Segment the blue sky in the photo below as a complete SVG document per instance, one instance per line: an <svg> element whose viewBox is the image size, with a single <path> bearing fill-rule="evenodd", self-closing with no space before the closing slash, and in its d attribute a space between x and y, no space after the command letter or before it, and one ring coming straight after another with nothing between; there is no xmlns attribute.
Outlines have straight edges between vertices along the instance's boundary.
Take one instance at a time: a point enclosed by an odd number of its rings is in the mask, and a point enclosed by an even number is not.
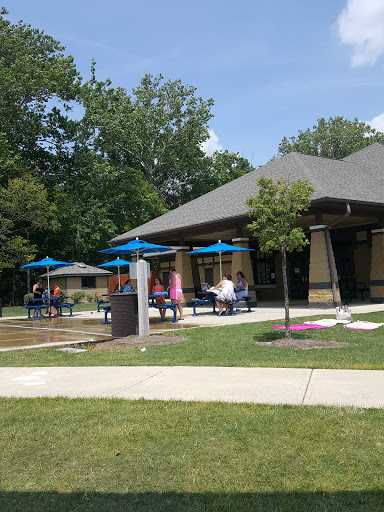
<svg viewBox="0 0 384 512"><path fill-rule="evenodd" d="M291 136L314 125L319 117L342 116L348 119L359 118L384 131L383 85L384 81L384 0L325 0L318 2L307 0L271 0L264 2L257 0L196 0L189 2L170 0L108 0L67 0L63 2L52 0L2 0L12 22L22 19L60 41L75 58L78 69L84 78L89 78L90 61L95 58L98 79L110 78L115 86L122 86L131 92L145 73L160 74L167 78L180 80L197 88L197 95L215 100L210 128L212 132L211 147L240 153L255 166L264 164L274 155L283 136Z"/></svg>

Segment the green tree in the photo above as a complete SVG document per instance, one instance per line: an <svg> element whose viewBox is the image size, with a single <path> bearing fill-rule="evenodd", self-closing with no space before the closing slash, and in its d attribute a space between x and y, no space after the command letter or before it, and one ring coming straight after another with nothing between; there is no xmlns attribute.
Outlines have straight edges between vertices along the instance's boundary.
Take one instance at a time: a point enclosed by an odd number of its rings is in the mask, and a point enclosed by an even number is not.
<svg viewBox="0 0 384 512"><path fill-rule="evenodd" d="M5 18L7 11L3 8L0 13L0 74L1 78L0 97L0 149L6 149L5 154L1 150L0 163L0 185L4 185L9 177L14 177L27 170L34 170L42 175L52 172L52 157L49 146L52 138L56 136L52 124L53 102L61 103L63 109L69 109L71 100L75 100L79 91L80 79L71 56L66 57L63 53L64 48L54 39L29 25L21 23L12 24Z"/></svg>
<svg viewBox="0 0 384 512"><path fill-rule="evenodd" d="M251 171L252 167L248 160L243 157L238 153L231 153L226 150L218 152L217 150L211 157L209 163L209 172L207 173L205 186L207 189L205 193L229 182Z"/></svg>
<svg viewBox="0 0 384 512"><path fill-rule="evenodd" d="M287 268L287 252L300 251L309 243L302 228L296 227L296 220L303 212L308 210L310 206L310 197L315 189L305 181L296 181L290 182L283 178L276 180L261 177L257 182L259 193L254 197L249 198L246 203L250 208L249 215L255 218L248 227L258 239L260 250L264 252L280 251L282 258L282 268L285 311L285 337L290 339L289 295L288 291Z"/></svg>
<svg viewBox="0 0 384 512"><path fill-rule="evenodd" d="M57 230L59 226L56 217L57 211L56 206L49 201L47 191L43 184L35 177L26 173L23 177L10 180L7 187L0 188L0 270L13 267L18 263L26 263L36 252L36 245L29 244L30 234L36 231Z"/></svg>
<svg viewBox="0 0 384 512"><path fill-rule="evenodd" d="M296 137L284 137L279 145L277 158L293 151L305 154L334 159L341 159L359 150L376 142L384 143L384 134L375 130L365 123L356 118L352 121L347 120L342 117L338 116L327 120L323 118L318 119L318 124L314 126L312 132L309 128L305 131L300 131Z"/></svg>
<svg viewBox="0 0 384 512"><path fill-rule="evenodd" d="M83 99L86 110L84 121L92 132L90 139L94 149L105 156L112 162L117 162L131 168L141 170L146 180L154 186L169 207L178 206L187 195L185 191L190 192L195 172L200 173L207 168L201 145L209 137L208 122L212 116L210 110L213 104L213 99L204 100L195 96L196 88L182 83L181 80L165 81L161 75L155 77L149 74L144 76L139 86L133 90L133 97L129 96L124 88L112 88L109 79L105 82L97 82L94 76L83 88Z"/></svg>

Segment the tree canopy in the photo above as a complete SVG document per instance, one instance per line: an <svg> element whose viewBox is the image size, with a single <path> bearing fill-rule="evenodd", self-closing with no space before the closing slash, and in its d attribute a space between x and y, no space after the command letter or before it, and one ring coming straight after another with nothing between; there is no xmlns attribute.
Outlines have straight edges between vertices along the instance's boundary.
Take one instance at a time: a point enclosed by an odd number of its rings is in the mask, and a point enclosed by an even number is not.
<svg viewBox="0 0 384 512"><path fill-rule="evenodd" d="M249 171L250 164L239 155L225 151L209 156L202 151L202 143L209 138L208 124L212 117L213 100L199 97L196 88L179 80L166 80L161 76L145 75L131 94L121 87L113 86L109 79L97 81L95 63L91 66L92 78L85 83L76 68L73 57L65 54L65 48L50 36L22 22L12 24L7 18L7 10L1 9L0 16L0 195L4 200L0 208L0 266L2 273L0 284L0 295L7 301L8 291L20 277L7 269L25 263L36 254L37 258L49 255L68 261L83 260L90 264L100 264L104 259L97 251L106 247L110 238L144 223ZM81 115L75 120L71 112L74 106Z"/></svg>
<svg viewBox="0 0 384 512"><path fill-rule="evenodd" d="M376 142L384 143L384 134L375 130L365 123L356 118L352 121L347 120L342 117L338 116L333 118L331 116L327 121L323 118L318 119L318 124L314 126L312 130L308 129L304 131L299 130L298 136L284 137L279 145L277 157L279 157L294 151L305 154L334 159L341 159L359 150Z"/></svg>

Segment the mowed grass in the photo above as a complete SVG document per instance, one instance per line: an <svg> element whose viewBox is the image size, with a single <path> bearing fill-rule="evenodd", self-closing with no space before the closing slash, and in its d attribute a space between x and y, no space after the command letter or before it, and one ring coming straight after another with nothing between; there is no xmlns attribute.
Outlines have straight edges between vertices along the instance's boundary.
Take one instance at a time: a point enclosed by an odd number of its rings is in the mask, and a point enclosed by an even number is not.
<svg viewBox="0 0 384 512"><path fill-rule="evenodd" d="M27 311L24 307L20 306L14 307L2 307L2 316L5 317L26 316ZM91 303L75 304L74 311L97 311L97 304L93 302ZM69 298L67 302L72 302Z"/></svg>
<svg viewBox="0 0 384 512"><path fill-rule="evenodd" d="M287 511L382 511L384 500L383 484L384 456L384 410L366 409L182 402L128 401L116 399L0 399L0 461L0 510L11 511L65 512L96 511Z"/></svg>
<svg viewBox="0 0 384 512"><path fill-rule="evenodd" d="M384 369L384 327L371 331L357 331L345 329L342 325L324 329L292 332L294 338L307 338L345 342L349 345L338 348L301 350L257 345L258 341L268 341L281 338L285 333L271 329L271 325L280 321L269 321L256 323L217 327L186 329L173 334L177 336L184 336L186 340L172 345L151 346L143 353L137 348L105 352L93 352L89 350L83 353L75 354L59 352L53 348L5 352L0 353L0 366L111 366L140 365L202 366L278 367L366 369ZM377 322L384 322L384 311L359 315L359 319ZM292 319L292 323L300 323L307 318Z"/></svg>

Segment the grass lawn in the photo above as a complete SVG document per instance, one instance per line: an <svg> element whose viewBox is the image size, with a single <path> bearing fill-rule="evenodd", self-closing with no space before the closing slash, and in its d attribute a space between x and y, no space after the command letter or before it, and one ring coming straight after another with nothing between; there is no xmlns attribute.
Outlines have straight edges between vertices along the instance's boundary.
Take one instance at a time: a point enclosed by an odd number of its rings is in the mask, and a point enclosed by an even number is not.
<svg viewBox="0 0 384 512"><path fill-rule="evenodd" d="M0 399L0 461L0 511L50 512L115 511L284 511L327 511L383 511L384 429L384 410L322 407L304 407L240 404L128 401L113 399Z"/></svg>
<svg viewBox="0 0 384 512"><path fill-rule="evenodd" d="M347 342L350 345L339 348L324 349L298 350L257 345L255 342L281 338L284 334L269 327L277 321L255 323L230 326L190 329L180 331L174 334L186 337L186 341L170 345L154 346L147 347L147 351L143 354L138 348L105 352L94 352L90 350L84 353L74 354L59 352L54 349L40 349L6 352L0 353L0 366L61 366L142 365L209 366L278 367L369 369L384 369L384 327L371 331L355 331L344 329L342 325L320 330L293 332L292 336L299 338L309 338ZM384 311L359 315L359 320L369 320L375 322L384 322ZM301 322L306 318L296 318L291 322Z"/></svg>
<svg viewBox="0 0 384 512"><path fill-rule="evenodd" d="M3 307L2 309L2 313L3 317L25 316L26 314L26 310L24 307L20 306L18 307ZM92 303L76 304L75 306L75 310L78 311L97 311L97 304L93 302Z"/></svg>

